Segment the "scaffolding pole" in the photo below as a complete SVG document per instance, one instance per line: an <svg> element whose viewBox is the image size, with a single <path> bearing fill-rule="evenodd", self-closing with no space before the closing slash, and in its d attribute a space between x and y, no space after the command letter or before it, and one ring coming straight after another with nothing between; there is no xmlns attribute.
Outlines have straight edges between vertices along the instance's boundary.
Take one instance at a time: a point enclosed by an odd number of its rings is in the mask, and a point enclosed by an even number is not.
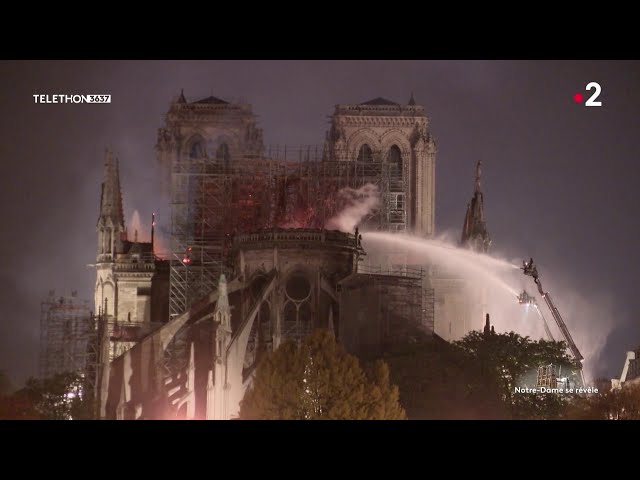
<svg viewBox="0 0 640 480"><path fill-rule="evenodd" d="M90 360L88 346L94 333L92 327L89 302L77 298L74 293L70 296L64 296L56 297L53 289L47 298L41 302L40 335L39 377L48 378L58 373L77 372L84 372L87 365Z"/></svg>

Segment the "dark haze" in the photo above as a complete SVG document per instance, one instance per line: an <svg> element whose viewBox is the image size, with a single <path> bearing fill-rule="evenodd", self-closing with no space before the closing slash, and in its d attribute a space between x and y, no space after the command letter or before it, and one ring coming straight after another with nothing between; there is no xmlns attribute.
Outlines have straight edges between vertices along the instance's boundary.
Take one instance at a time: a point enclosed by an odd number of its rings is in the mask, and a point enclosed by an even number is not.
<svg viewBox="0 0 640 480"><path fill-rule="evenodd" d="M266 144L321 145L335 103L359 103L379 96L405 104L413 91L416 101L426 107L438 148L436 171L436 224L438 232L451 231L458 235L472 190L475 161L482 160L486 215L494 251L511 260L534 256L550 292L554 282L568 284L586 298L604 299L609 322L613 325L595 372L609 376L619 376L625 351L640 345L640 309L636 295L640 224L637 219L640 149L640 62L506 61L128 61L115 62L59 61L0 62L0 156L3 168L0 193L1 244L0 281L0 365L18 385L37 372L40 302L54 287L58 295L78 289L78 296L92 301L95 271L86 265L95 262L97 219L104 150L108 145L119 155L126 221L136 208L146 229L154 209L166 226L170 208L161 197L154 147L158 128L171 100L183 87L188 100L213 95L221 98L244 97L259 116ZM111 105L65 104L33 104L33 94L112 94ZM589 108L573 102L574 93L591 94L583 89L592 80L601 84L603 108ZM563 297L553 294L562 311Z"/></svg>

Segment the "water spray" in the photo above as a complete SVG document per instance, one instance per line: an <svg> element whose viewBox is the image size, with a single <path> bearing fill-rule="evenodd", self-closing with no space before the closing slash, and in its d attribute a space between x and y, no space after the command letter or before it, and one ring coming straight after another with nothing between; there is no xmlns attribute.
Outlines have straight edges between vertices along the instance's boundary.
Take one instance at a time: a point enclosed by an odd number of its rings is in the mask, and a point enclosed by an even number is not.
<svg viewBox="0 0 640 480"><path fill-rule="evenodd" d="M527 290L523 290L517 297L519 304L527 306L532 305L535 309L539 316L542 320L547 338L552 341L555 341L547 322L534 297L528 294Z"/></svg>

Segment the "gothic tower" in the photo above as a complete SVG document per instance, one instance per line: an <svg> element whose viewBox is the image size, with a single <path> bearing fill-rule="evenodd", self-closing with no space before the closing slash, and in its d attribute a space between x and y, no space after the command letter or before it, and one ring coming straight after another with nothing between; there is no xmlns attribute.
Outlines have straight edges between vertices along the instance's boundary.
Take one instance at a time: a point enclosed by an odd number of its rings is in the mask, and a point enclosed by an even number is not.
<svg viewBox="0 0 640 480"><path fill-rule="evenodd" d="M113 155L108 149L105 156L104 179L102 184L99 216L97 224L98 238L98 252L96 262L97 275L95 289L95 311L106 313L110 340L109 353L110 359L119 356L155 326L168 320L168 263L156 258L153 249L153 242L138 241L138 231L134 232L133 242L128 239L125 225L118 162L114 160Z"/></svg>
<svg viewBox="0 0 640 480"><path fill-rule="evenodd" d="M250 104L228 102L213 96L188 103L182 91L172 102L166 115L164 126L158 130L158 137L156 147L158 160L163 173L164 183L167 191L172 193L176 177L171 173L178 173L175 167L193 161L212 159L221 160L226 166L245 157L254 159L264 151L262 130L257 127L257 119Z"/></svg>
<svg viewBox="0 0 640 480"><path fill-rule="evenodd" d="M382 164L381 172L388 172L388 187L384 192L384 201L390 213L388 225L389 230L406 230L421 236L430 236L434 234L435 184L435 168L436 146L429 129L429 123L424 107L416 104L412 94L408 104L402 105L382 98L378 98L359 104L344 104L336 106L326 138L326 156L328 160L365 162ZM403 224L398 228L394 228L394 223Z"/></svg>
<svg viewBox="0 0 640 480"><path fill-rule="evenodd" d="M171 104L163 127L159 129L156 149L171 202L171 249L170 314L172 318L186 311L190 305L215 289L219 278L224 268L224 247L225 243L223 219L227 213L219 198L229 196L230 182L225 174L233 172L237 165L246 160L259 158L263 152L262 130L257 127L257 121L250 104L229 102L212 96L189 103L182 92Z"/></svg>
<svg viewBox="0 0 640 480"><path fill-rule="evenodd" d="M484 215L483 194L481 190L481 161L478 161L476 168L475 184L474 193L470 204L468 204L462 231L461 241L461 245L470 248L475 251L486 253L491 245L491 240L487 230Z"/></svg>
<svg viewBox="0 0 640 480"><path fill-rule="evenodd" d="M97 278L95 293L95 313L101 312L105 308L107 315L115 315L116 289L116 284L114 276L115 252L116 243L125 235L124 217L118 164L114 159L111 151L107 150L105 154L104 177L101 189L100 210L97 224L98 240L98 249L96 262Z"/></svg>

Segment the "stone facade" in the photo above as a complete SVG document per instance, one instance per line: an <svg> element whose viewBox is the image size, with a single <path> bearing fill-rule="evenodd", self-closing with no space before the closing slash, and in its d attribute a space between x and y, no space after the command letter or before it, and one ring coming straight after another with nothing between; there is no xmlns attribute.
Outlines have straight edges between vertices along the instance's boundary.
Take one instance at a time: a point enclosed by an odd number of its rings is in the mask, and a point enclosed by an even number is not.
<svg viewBox="0 0 640 480"><path fill-rule="evenodd" d="M431 281L435 292L434 311L434 332L443 339L449 341L459 340L471 331L481 329L482 325L482 314L486 312L486 308L482 300L482 286L472 285L469 281L458 276L449 274L444 270L435 269Z"/></svg>
<svg viewBox="0 0 640 480"><path fill-rule="evenodd" d="M380 196L381 203L361 221L361 228L414 233L420 236L430 236L434 233L435 145L424 109L412 100L404 106L381 98L355 105L336 105L324 148L265 148L256 118L249 104L229 102L213 97L190 102L181 94L171 104L163 127L159 129L156 150L171 197L171 253L170 316L174 317L185 311L193 302L214 290L220 273L228 273L225 266L233 236L265 228L325 228L332 217L346 206L342 192L349 189L374 188Z"/></svg>
<svg viewBox="0 0 640 480"><path fill-rule="evenodd" d="M189 158L207 158L220 159L228 163L239 158L255 158L261 155L264 149L261 129L257 127L257 119L250 104L228 102L212 96L193 102L187 102L182 93L173 100L165 117L165 125L159 129L156 146L157 156L163 174L164 184L167 189L172 185L171 170L173 166Z"/></svg>
<svg viewBox="0 0 640 480"><path fill-rule="evenodd" d="M289 229L241 235L234 240L233 278L230 282L222 275L217 290L165 325L116 359L111 365L108 391L104 399L106 416L112 418L181 418L232 419L238 416L240 404L261 355L276 348L285 340L299 340L317 328L330 329L349 351L364 357L374 357L393 345L419 335L430 335L419 324L421 281L400 275L358 274L359 259L365 254L356 235L335 231L304 229ZM168 346L176 336L182 336L188 345L189 359L185 369L166 378L161 366ZM364 296L369 298L378 293L377 303L370 302L366 318L356 315ZM369 329L369 334L361 335L363 329ZM163 379L159 384L152 379Z"/></svg>
<svg viewBox="0 0 640 480"><path fill-rule="evenodd" d="M134 345L137 339L168 319L168 288L169 276L168 263L157 258L153 251L153 242L139 242L135 231L133 241L128 240L125 226L118 166L111 152L107 151L105 157L105 170L101 196L100 211L97 228L98 234L98 253L96 261L96 280L94 302L95 313L104 315L108 319L110 343L110 358L115 358Z"/></svg>
<svg viewBox="0 0 640 480"><path fill-rule="evenodd" d="M412 97L406 106L382 98L378 98L361 104L344 104L336 106L326 138L327 148L329 158L341 161L366 161L397 164L397 179L390 174L389 198L384 200L406 215L407 230L417 235L427 237L434 234L435 218L435 171L436 149L435 141L429 129L429 122L423 107L416 104Z"/></svg>

